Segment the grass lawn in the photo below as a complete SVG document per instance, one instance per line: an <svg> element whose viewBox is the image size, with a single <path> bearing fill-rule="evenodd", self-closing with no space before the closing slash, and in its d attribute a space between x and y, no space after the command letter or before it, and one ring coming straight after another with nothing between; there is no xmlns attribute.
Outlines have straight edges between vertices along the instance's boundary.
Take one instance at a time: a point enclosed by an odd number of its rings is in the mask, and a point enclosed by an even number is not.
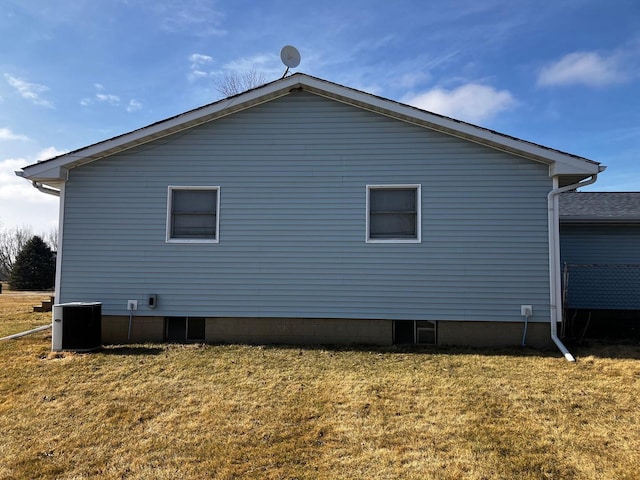
<svg viewBox="0 0 640 480"><path fill-rule="evenodd" d="M48 300L52 293L48 292L13 292L7 289L4 284L0 298L0 338L32 329L36 327L51 323L51 313L32 313L32 306L40 305L43 300Z"/></svg>
<svg viewBox="0 0 640 480"><path fill-rule="evenodd" d="M577 364L567 363L559 353L526 349L500 350L358 348L354 349L259 347L228 345L155 345L113 346L93 354L50 353L50 331L0 343L0 479L83 479L88 478L133 479L447 479L637 479L640 471L640 346L598 346L576 350ZM0 295L0 336L49 322L50 314L31 314L32 296Z"/></svg>

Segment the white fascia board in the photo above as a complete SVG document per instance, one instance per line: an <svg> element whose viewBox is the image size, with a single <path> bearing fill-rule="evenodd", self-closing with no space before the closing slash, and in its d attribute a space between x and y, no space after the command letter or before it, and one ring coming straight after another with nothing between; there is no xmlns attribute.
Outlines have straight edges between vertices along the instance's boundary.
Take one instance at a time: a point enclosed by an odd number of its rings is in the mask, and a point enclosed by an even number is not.
<svg viewBox="0 0 640 480"><path fill-rule="evenodd" d="M50 164L45 162L34 165L30 167L26 167L21 171L15 172L17 176L33 181L44 183L53 186L54 183L57 189L58 185L65 182L68 177L68 169L62 166ZM26 168L30 169L27 174Z"/></svg>
<svg viewBox="0 0 640 480"><path fill-rule="evenodd" d="M288 94L291 88L299 87L299 79L291 76L286 79L240 94L150 125L126 134L79 149L49 160L30 165L22 169L22 176L33 181L41 178L65 180L61 177L52 176L52 172L61 167L69 169L127 150L134 147L202 124L279 97Z"/></svg>
<svg viewBox="0 0 640 480"><path fill-rule="evenodd" d="M377 96L313 78L305 77L301 83L305 85L310 92L414 124L526 158L535 161L549 165L553 170L553 175L572 174L593 174L599 172L599 164L593 161L502 134L464 122L459 121Z"/></svg>
<svg viewBox="0 0 640 480"><path fill-rule="evenodd" d="M50 173L59 167L72 168L196 126L234 113L288 94L297 89L302 89L321 96L470 141L549 165L551 176L570 174L587 175L598 172L599 164L592 161L501 134L487 129L422 110L407 105L303 74L298 73L265 85L153 124L131 132L60 156L53 159L23 168L23 176L29 179L46 178L53 179Z"/></svg>
<svg viewBox="0 0 640 480"><path fill-rule="evenodd" d="M550 166L550 176L563 175L572 175L579 174L590 175L597 174L605 169L600 164L595 164L584 162L581 163L575 162L562 161L558 160Z"/></svg>

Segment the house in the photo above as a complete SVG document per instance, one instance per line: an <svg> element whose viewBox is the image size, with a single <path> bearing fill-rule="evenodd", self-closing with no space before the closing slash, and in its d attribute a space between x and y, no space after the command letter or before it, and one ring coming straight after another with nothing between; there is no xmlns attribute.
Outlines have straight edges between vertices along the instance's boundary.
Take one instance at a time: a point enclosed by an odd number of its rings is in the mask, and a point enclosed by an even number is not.
<svg viewBox="0 0 640 480"><path fill-rule="evenodd" d="M43 191L60 195L60 233L56 293L56 302L102 302L104 342L181 341L269 343L332 343L387 344L407 342L468 345L518 345L523 341L532 346L558 345L568 359L570 355L556 334L561 321L557 194L594 181L602 168L598 163L300 73L119 136L30 166L17 173Z"/></svg>
<svg viewBox="0 0 640 480"><path fill-rule="evenodd" d="M578 337L603 338L613 336L631 338L640 336L640 192L567 192L560 196L559 209L561 253L565 297L564 302L567 321L568 335Z"/></svg>

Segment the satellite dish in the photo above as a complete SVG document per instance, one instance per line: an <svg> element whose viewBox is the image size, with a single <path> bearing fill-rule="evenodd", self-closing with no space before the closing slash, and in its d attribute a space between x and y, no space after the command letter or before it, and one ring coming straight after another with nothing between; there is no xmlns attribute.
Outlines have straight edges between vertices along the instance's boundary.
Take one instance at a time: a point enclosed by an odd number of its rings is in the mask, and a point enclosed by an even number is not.
<svg viewBox="0 0 640 480"><path fill-rule="evenodd" d="M283 63L287 68L287 70L290 68L294 68L298 66L300 62L301 58L300 54L296 48L292 46L288 45L282 48L280 56Z"/></svg>

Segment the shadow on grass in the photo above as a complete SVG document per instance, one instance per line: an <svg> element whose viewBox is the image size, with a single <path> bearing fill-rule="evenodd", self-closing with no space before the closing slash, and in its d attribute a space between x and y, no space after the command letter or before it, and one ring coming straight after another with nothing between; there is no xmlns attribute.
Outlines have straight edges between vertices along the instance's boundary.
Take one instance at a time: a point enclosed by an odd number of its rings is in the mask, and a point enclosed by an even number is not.
<svg viewBox="0 0 640 480"><path fill-rule="evenodd" d="M95 352L107 355L136 356L143 356L141 355L149 356L158 355L164 352L166 350L162 346L154 345L113 345L109 346L104 346Z"/></svg>
<svg viewBox="0 0 640 480"><path fill-rule="evenodd" d="M579 345L567 345L570 350L577 356L578 362L581 358L588 357L640 360L640 344L634 343L635 344L600 341L588 341L583 342Z"/></svg>
<svg viewBox="0 0 640 480"><path fill-rule="evenodd" d="M379 347L375 346L351 345L347 346L341 345L262 345L261 347L267 349L325 350L337 352L368 352L385 354L420 355L449 355L503 356L517 358L554 358L563 359L563 355L555 349L539 349L528 347L468 347L446 346L402 345L383 346ZM640 359L640 345L617 344L595 343L579 346L567 346L579 362L581 358L591 357L618 359Z"/></svg>
<svg viewBox="0 0 640 480"><path fill-rule="evenodd" d="M281 344L258 344L256 345L242 345L269 350L326 351L346 353L351 352L370 353L390 355L425 355L476 356L498 356L518 358L563 358L561 353L553 349L539 349L528 347L505 347L501 348L444 346L404 345L379 346L357 345L333 345L329 344L303 345ZM610 344L604 343L581 344L567 346L579 362L581 358L592 357L618 359L640 359L640 345ZM136 356L151 356L158 355L170 349L186 349L211 348L236 345L223 343L205 344L151 344L117 345L103 346L98 352L107 355Z"/></svg>
<svg viewBox="0 0 640 480"><path fill-rule="evenodd" d="M261 348L270 349L320 350L336 352L367 352L384 354L421 355L468 355L491 356L534 357L552 358L553 357L562 357L561 353L551 350L536 349L528 347L511 347L499 348L477 347L465 347L422 345L402 345L380 346L354 345L294 345L274 344L272 345L261 345Z"/></svg>

